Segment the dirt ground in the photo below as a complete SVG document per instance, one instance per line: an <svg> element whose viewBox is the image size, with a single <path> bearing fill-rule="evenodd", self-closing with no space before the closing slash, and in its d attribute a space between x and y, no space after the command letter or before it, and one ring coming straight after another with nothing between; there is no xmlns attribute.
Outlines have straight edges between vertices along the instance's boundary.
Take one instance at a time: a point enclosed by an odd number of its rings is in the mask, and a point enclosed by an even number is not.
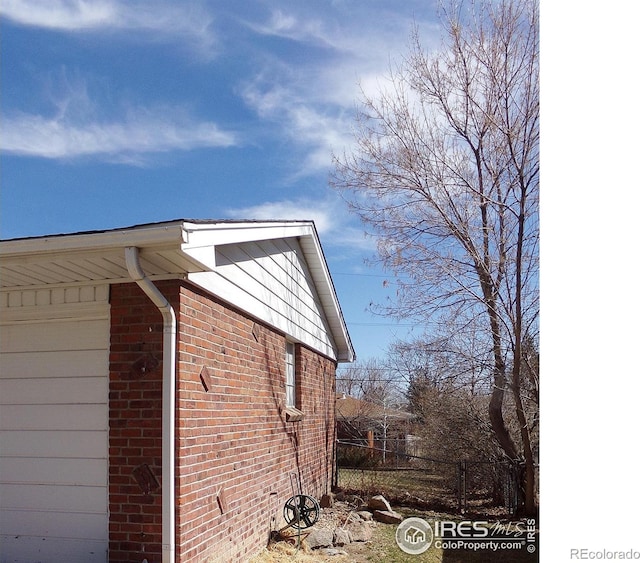
<svg viewBox="0 0 640 563"><path fill-rule="evenodd" d="M326 561L331 561L337 563L369 563L371 560L367 554L371 548L365 543L355 543L345 547L337 548L340 551L345 551L347 555L338 555L332 556L324 554L322 550L310 550L304 546L299 550L294 546L280 542L271 546L255 557L250 560L250 563L314 563Z"/></svg>
<svg viewBox="0 0 640 563"><path fill-rule="evenodd" d="M385 563L389 561L404 561L406 557L397 546L394 539L397 525L375 522L371 524L373 529L373 536L370 541L362 542L353 542L343 546L326 549L309 549L305 544L304 539L297 548L297 537L293 531L289 541L272 542L270 546L249 561L249 563L314 563L323 562L346 563ZM332 509L322 511L320 518L316 526L335 526L345 522L350 514L355 508L345 503L336 503ZM414 557L411 559L417 563L423 562L434 563L441 561L441 558L422 558ZM398 559L388 557L389 550L396 551Z"/></svg>
<svg viewBox="0 0 640 563"><path fill-rule="evenodd" d="M413 563L485 563L489 560L493 563L535 563L539 560L537 553L507 551L499 553L466 552L462 551L446 552L433 546L422 555L409 556L400 550L395 541L395 532L398 526L393 524L373 523L373 537L368 542L355 542L329 550L325 549L309 549L303 541L298 548L295 535L287 541L272 542L270 546L251 559L248 563L315 563L324 562L347 563L403 563L409 561ZM346 503L337 503L332 510L323 510L316 526L329 526L344 523L354 508ZM439 518L443 519L456 518L455 516L429 511L418 511L405 507L394 507L395 510L405 517L418 516L427 519Z"/></svg>

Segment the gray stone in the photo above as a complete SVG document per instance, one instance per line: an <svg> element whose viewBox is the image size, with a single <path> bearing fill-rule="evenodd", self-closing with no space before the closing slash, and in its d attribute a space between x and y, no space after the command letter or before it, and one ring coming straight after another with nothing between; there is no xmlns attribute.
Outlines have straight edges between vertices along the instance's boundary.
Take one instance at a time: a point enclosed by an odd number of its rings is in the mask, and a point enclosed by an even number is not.
<svg viewBox="0 0 640 563"><path fill-rule="evenodd" d="M364 510L366 511L360 511L356 513L358 517L362 520L366 521L370 521L374 518L371 512Z"/></svg>
<svg viewBox="0 0 640 563"><path fill-rule="evenodd" d="M389 503L385 498L385 497L381 495L377 495L370 498L368 503L368 507L373 513L377 510L384 511L393 511Z"/></svg>
<svg viewBox="0 0 640 563"><path fill-rule="evenodd" d="M375 510L373 514L374 519L380 522L390 524L398 524L403 521L403 517L398 513L392 510L387 511L385 510Z"/></svg>
<svg viewBox="0 0 640 563"><path fill-rule="evenodd" d="M346 527L350 535L352 542L363 542L371 540L373 536L372 523L364 522L350 522Z"/></svg>
<svg viewBox="0 0 640 563"><path fill-rule="evenodd" d="M333 545L338 546L342 546L351 543L351 537L349 531L345 529L341 528L337 528L334 533Z"/></svg>
<svg viewBox="0 0 640 563"><path fill-rule="evenodd" d="M331 556L348 555L346 551L334 548L326 548L321 550L321 553L327 556Z"/></svg>
<svg viewBox="0 0 640 563"><path fill-rule="evenodd" d="M310 549L314 549L322 547L328 547L333 545L333 540L334 534L332 529L328 528L313 528L312 530L306 538L305 541L307 545Z"/></svg>

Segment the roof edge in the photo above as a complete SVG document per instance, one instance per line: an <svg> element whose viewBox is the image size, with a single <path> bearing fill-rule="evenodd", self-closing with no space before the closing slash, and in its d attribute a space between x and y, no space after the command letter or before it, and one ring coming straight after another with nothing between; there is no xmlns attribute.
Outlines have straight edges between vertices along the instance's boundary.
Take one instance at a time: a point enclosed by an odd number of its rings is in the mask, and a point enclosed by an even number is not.
<svg viewBox="0 0 640 563"><path fill-rule="evenodd" d="M325 288L321 296L322 308L336 312L336 321L332 322L331 330L337 340L337 361L350 362L355 359L355 353L315 224L312 220L217 220L178 219L169 221L134 225L129 227L0 240L0 259L36 259L49 255L73 253L111 251L130 246L149 249L175 247L193 260L197 260L198 247L209 246L207 231L217 231L214 245L222 245L257 240L297 237L310 267L310 274L317 287Z"/></svg>

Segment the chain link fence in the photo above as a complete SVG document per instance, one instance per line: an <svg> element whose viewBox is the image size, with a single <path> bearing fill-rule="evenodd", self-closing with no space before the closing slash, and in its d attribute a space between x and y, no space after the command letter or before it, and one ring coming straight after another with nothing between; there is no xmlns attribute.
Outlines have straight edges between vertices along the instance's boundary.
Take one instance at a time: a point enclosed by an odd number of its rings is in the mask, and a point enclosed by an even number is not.
<svg viewBox="0 0 640 563"><path fill-rule="evenodd" d="M434 510L465 513L486 513L493 510L514 513L519 503L518 470L510 463L472 460L446 461L411 454L411 443L394 443L393 449L386 449L349 441L338 440L336 446L336 462L337 466L335 486L346 493L366 497L381 494L391 502Z"/></svg>

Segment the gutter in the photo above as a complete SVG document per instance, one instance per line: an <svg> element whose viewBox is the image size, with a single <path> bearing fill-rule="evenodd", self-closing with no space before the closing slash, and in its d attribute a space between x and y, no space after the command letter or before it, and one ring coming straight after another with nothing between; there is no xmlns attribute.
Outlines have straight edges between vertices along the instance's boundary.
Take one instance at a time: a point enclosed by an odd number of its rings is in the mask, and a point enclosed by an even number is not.
<svg viewBox="0 0 640 563"><path fill-rule="evenodd" d="M35 256L52 253L65 252L91 252L120 249L127 244L148 247L152 246L171 247L185 243L183 226L181 222L171 223L92 232L85 232L11 239L0 241L0 256L5 257L30 255Z"/></svg>
<svg viewBox="0 0 640 563"><path fill-rule="evenodd" d="M148 279L141 266L137 246L125 247L125 259L128 272L131 277L150 299L162 314L163 322L163 379L162 402L162 563L175 563L175 392L176 370L176 317L173 309L169 302L153 283Z"/></svg>

